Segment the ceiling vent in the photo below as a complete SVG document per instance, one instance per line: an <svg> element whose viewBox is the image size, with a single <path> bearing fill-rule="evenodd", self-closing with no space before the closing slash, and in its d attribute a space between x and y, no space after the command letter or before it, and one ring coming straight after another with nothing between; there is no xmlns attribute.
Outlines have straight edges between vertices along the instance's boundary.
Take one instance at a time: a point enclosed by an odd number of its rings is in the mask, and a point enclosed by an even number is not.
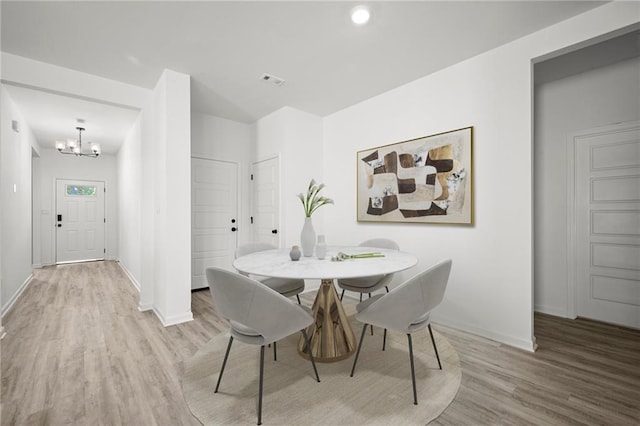
<svg viewBox="0 0 640 426"><path fill-rule="evenodd" d="M284 84L285 80L279 77L265 73L266 74L264 74L260 76L260 80L270 83L276 86L280 86Z"/></svg>

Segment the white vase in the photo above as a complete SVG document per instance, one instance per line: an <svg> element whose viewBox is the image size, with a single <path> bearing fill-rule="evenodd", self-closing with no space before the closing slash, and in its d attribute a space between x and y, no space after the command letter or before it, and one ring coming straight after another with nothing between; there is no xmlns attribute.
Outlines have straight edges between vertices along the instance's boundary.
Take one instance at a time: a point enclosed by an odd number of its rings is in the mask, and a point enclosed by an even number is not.
<svg viewBox="0 0 640 426"><path fill-rule="evenodd" d="M327 247L324 235L320 234L319 236L318 234L318 240L315 249L316 254L317 258L321 260L325 258L327 249Z"/></svg>
<svg viewBox="0 0 640 426"><path fill-rule="evenodd" d="M310 217L305 217L305 221L301 233L301 247L303 256L308 257L312 256L314 252L316 238L316 234Z"/></svg>

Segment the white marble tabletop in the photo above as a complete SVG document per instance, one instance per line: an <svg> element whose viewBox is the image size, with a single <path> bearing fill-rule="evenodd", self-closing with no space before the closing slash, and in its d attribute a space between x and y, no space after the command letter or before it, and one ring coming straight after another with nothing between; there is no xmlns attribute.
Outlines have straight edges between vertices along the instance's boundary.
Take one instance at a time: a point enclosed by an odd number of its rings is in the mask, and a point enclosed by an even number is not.
<svg viewBox="0 0 640 426"><path fill-rule="evenodd" d="M417 264L417 257L412 254L400 251L370 247L352 246L327 246L327 256L322 261L315 256L309 257L302 256L299 261L292 261L289 255L290 248L277 249L258 252L237 258L232 264L240 272L271 277L306 279L328 279L353 278L392 273L405 270ZM335 256L340 252L350 255L365 253L381 253L384 257L349 259L338 262L330 259Z"/></svg>

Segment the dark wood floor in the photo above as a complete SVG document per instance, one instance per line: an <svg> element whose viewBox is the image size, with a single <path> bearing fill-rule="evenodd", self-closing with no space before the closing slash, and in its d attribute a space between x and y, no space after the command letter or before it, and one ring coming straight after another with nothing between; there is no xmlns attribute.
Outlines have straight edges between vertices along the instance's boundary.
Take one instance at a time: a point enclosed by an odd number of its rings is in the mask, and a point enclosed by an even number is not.
<svg viewBox="0 0 640 426"><path fill-rule="evenodd" d="M163 328L153 313L137 311L138 295L115 262L95 262L44 268L35 271L33 281L3 320L7 335L1 342L1 425L115 424L132 425L198 425L183 399L180 383L184 363L203 345L227 326L214 312L208 291L194 292L192 300L193 322ZM539 348L536 353L530 353L436 324L434 328L448 338L459 354L463 370L462 384L456 399L433 424L442 425L640 425L640 332L585 320L568 320L542 315L535 315L535 332ZM302 301L310 305L313 297L306 294Z"/></svg>

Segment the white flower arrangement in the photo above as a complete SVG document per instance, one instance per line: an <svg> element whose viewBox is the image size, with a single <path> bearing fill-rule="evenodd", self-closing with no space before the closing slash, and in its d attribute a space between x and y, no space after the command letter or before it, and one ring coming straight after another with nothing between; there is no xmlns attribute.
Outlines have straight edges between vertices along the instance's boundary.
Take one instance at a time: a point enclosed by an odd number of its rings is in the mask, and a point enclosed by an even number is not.
<svg viewBox="0 0 640 426"><path fill-rule="evenodd" d="M326 186L323 184L317 184L313 178L309 184L306 196L301 193L298 196L302 203L305 213L305 217L311 217L313 213L320 207L326 204L334 204L333 200L329 198L319 195L320 191Z"/></svg>

